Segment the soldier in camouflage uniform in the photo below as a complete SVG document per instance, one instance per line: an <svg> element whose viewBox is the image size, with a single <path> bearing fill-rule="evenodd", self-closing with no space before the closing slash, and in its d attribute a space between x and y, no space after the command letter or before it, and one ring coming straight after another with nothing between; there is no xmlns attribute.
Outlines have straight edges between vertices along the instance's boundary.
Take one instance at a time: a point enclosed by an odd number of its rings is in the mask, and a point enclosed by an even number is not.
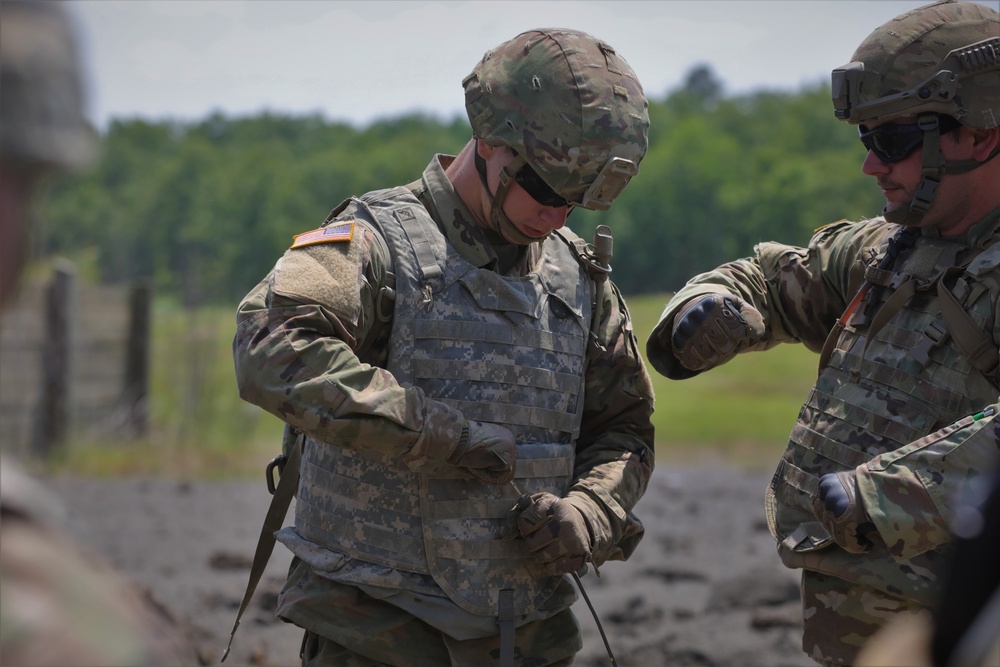
<svg viewBox="0 0 1000 667"><path fill-rule="evenodd" d="M530 30L488 52L463 83L473 137L457 156L436 155L416 182L347 200L333 211L320 229L298 235L270 274L242 300L233 354L242 397L280 417L289 426L285 450L302 448L294 527L278 530L277 537L295 556L276 614L305 629L302 660L306 665L568 665L581 647L580 629L569 607L577 597L566 574L630 556L644 532L632 509L645 491L653 466L652 392L622 296L607 277L606 257L564 227L572 207L606 210L633 176L647 148L647 101L631 67L611 46L581 31Z"/></svg>
<svg viewBox="0 0 1000 667"><path fill-rule="evenodd" d="M173 629L134 587L114 573L108 565L82 548L64 532L62 509L51 491L25 473L15 461L5 456L0 468L0 665L123 666L193 664L194 655ZM0 212L0 306L10 304L29 248L33 207L50 175L87 164L96 155L96 136L82 115L82 91L70 23L57 3L39 2L26 3L4 0L0 7Z"/></svg>
<svg viewBox="0 0 1000 667"><path fill-rule="evenodd" d="M820 228L805 248L770 242L757 244L754 254L695 277L674 295L647 341L647 354L657 371L672 379L688 378L722 364L741 352L763 350L784 342L799 342L821 354L818 380L802 409L766 495L766 515L784 564L803 569L804 650L820 664L851 663L860 645L887 619L926 607L939 593L948 555L953 499L996 465L998 423L988 417L1000 391L997 359L1000 336L1000 159L1000 20L995 9L969 2L940 2L910 11L877 28L856 50L851 63L832 72L835 116L858 126L868 154L861 169L875 178L887 201L882 217L856 222L842 221Z"/></svg>

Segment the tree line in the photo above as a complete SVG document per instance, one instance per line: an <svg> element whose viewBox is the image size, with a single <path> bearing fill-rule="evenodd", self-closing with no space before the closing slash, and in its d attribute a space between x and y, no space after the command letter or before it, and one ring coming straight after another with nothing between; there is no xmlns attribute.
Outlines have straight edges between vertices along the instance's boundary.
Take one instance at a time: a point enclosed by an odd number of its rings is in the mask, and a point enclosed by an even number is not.
<svg viewBox="0 0 1000 667"><path fill-rule="evenodd" d="M217 112L196 123L126 119L112 121L101 137L102 156L93 169L55 184L42 209L41 254L69 256L101 283L151 279L157 292L189 305L235 303L264 276L297 233L318 227L331 209L346 197L415 180L434 153L457 153L472 133L465 117L444 120L419 113L381 120L363 127L306 116L260 115L235 119ZM762 91L727 97L707 65L690 71L684 85L650 102L650 145L639 174L608 212L574 211L568 225L589 240L597 224L610 224L614 234L613 278L626 294L674 291L690 276L751 252L754 244L768 239L804 245L815 228L842 218L857 219L878 214L883 203L878 189L859 169L865 154L855 130L834 118L828 85L815 84L792 92Z"/></svg>

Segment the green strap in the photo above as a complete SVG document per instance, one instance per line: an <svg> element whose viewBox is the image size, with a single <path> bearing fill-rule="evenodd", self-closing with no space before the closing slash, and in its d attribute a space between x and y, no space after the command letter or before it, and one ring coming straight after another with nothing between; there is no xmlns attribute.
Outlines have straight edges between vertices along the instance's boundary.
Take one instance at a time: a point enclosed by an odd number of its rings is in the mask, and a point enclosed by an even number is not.
<svg viewBox="0 0 1000 667"><path fill-rule="evenodd" d="M288 459L285 465L274 493L263 524L251 567L247 587L233 627L229 641L219 662L224 662L230 651L234 636L240 624L241 618L247 608L261 578L276 542L274 533L280 529L297 489L299 477L299 469L304 438L300 432L288 454Z"/></svg>

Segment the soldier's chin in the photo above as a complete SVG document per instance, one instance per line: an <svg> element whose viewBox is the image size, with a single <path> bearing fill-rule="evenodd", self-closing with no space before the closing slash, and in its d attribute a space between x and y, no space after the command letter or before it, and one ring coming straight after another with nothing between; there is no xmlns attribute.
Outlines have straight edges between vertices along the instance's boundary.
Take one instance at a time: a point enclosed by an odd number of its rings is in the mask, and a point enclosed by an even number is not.
<svg viewBox="0 0 1000 667"><path fill-rule="evenodd" d="M909 201L904 202L892 201L887 200L883 209L885 213L890 213L897 212L903 210L907 210L910 208L911 202Z"/></svg>

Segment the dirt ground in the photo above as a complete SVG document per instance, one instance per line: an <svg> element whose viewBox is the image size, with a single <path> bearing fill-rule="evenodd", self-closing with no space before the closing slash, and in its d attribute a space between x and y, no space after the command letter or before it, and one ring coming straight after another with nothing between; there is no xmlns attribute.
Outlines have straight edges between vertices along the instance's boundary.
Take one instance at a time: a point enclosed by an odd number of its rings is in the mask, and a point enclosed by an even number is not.
<svg viewBox="0 0 1000 667"><path fill-rule="evenodd" d="M637 512L646 527L646 537L629 562L605 564L598 579L592 571L582 579L619 667L808 667L815 664L801 652L797 574L781 566L763 518L763 493L770 473L720 468L659 466ZM70 477L48 480L68 508L72 533L136 583L178 624L190 641L192 664L218 664L240 603L269 496L262 481L187 482L152 479L97 480ZM238 632L226 665L297 665L301 631L274 618L272 610L291 556L279 543ZM574 607L584 632L584 647L575 664L587 667L611 664L591 613L582 597Z"/></svg>

